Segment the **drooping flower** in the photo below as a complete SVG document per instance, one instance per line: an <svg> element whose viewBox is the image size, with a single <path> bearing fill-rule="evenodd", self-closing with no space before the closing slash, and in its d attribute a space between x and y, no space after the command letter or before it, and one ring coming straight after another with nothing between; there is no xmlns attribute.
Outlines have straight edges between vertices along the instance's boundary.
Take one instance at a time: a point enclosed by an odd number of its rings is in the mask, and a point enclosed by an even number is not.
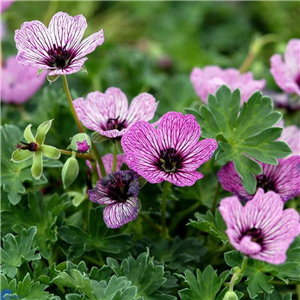
<svg viewBox="0 0 300 300"><path fill-rule="evenodd" d="M1 0L0 2L1 14L11 6L13 2L14 2L16 1L12 1L4 0L6 1Z"/></svg>
<svg viewBox="0 0 300 300"><path fill-rule="evenodd" d="M87 99L79 98L73 101L74 107L79 118L85 127L98 132L102 135L111 138L116 138L121 136L135 123L140 120L148 121L152 119L158 104L153 96L147 93L140 94L132 100L130 107L128 109L128 101L125 94L118 88L111 87L107 89L105 93L97 92L99 91L93 92L87 95Z"/></svg>
<svg viewBox="0 0 300 300"><path fill-rule="evenodd" d="M41 177L43 170L43 155L51 159L59 159L60 155L60 151L56 148L52 146L46 145L44 143L47 134L52 124L52 119L41 124L40 124L34 137L31 131L31 124L26 127L24 131L24 137L28 143L22 142L15 147L17 148L12 154L11 160L16 163L20 163L32 157L33 161L31 169L32 176L37 180Z"/></svg>
<svg viewBox="0 0 300 300"><path fill-rule="evenodd" d="M271 69L270 71L274 78L278 86L284 91L288 93L294 93L300 96L300 39L292 39L288 42L284 56L284 63L280 54L276 54L271 57Z"/></svg>
<svg viewBox="0 0 300 300"><path fill-rule="evenodd" d="M207 66L202 69L195 67L192 72L190 78L191 81L197 94L204 103L207 103L208 94L214 94L221 85L227 85L233 91L238 88L240 89L241 93L241 104L248 101L251 94L256 91L263 89L265 84L265 80L254 80L251 72L246 73L242 74L236 69L230 68L226 69L222 69L217 66Z"/></svg>
<svg viewBox="0 0 300 300"><path fill-rule="evenodd" d="M36 73L36 69L30 66L23 66L19 64L13 55L6 60L4 69L1 67L2 78L1 83L1 101L6 103L15 104L19 105L29 100L37 91L41 87L45 81L47 74L45 73L40 74L37 78Z"/></svg>
<svg viewBox="0 0 300 300"><path fill-rule="evenodd" d="M236 249L246 255L258 260L264 261L273 264L280 264L285 262L286 258L286 252L296 236L300 234L299 214L293 209L282 210L284 205L279 196L273 192L264 193L263 189L259 189L252 200L243 207L237 197L228 197L221 200L219 210L227 226L226 232L229 238L230 244Z"/></svg>
<svg viewBox="0 0 300 300"><path fill-rule="evenodd" d="M90 200L99 204L106 205L103 214L104 221L109 228L118 228L127 223L137 218L139 207L139 202L137 197L140 189L139 182L139 178L138 174L131 170L125 170L111 173L97 182L96 188L88 191Z"/></svg>
<svg viewBox="0 0 300 300"><path fill-rule="evenodd" d="M82 68L85 61L87 60L86 55L94 51L97 46L101 45L104 41L104 36L102 28L99 32L93 34L82 41L83 34L87 27L87 23L85 17L81 15L73 17L63 12L58 12L52 17L48 29L44 24L39 21L32 21L23 23L20 30L16 30L15 35L16 46L18 50L18 54L17 58L20 63L24 65L30 65L40 70L50 70L49 75L64 75L77 72Z"/></svg>
<svg viewBox="0 0 300 300"><path fill-rule="evenodd" d="M298 195L300 187L300 156L294 156L287 158L278 160L278 165L272 165L259 162L263 170L262 174L256 176L257 184L257 188L262 188L265 192L272 191L279 195L284 202ZM241 179L234 166L234 162L230 162L217 173L218 179L224 189L232 193L241 200L246 201L253 199L254 195L249 194L244 188L242 184Z"/></svg>
<svg viewBox="0 0 300 300"><path fill-rule="evenodd" d="M218 145L214 139L207 139L199 141L201 130L194 116L173 112L163 115L158 124L157 129L152 125L144 121L140 121L133 125L122 138L121 142L125 155L126 162L128 166L151 183L158 183L164 181L168 181L178 186L190 186L203 177L201 173L195 170L211 158Z"/></svg>
<svg viewBox="0 0 300 300"><path fill-rule="evenodd" d="M107 154L102 157L102 161L107 175L113 172L113 154ZM116 171L120 171L122 166L125 161L125 157L123 154L119 154L118 156L117 154ZM97 169L99 177L99 178L103 178L102 177L100 169L98 162L97 164ZM86 162L89 168L92 170L92 167L90 161L87 160Z"/></svg>

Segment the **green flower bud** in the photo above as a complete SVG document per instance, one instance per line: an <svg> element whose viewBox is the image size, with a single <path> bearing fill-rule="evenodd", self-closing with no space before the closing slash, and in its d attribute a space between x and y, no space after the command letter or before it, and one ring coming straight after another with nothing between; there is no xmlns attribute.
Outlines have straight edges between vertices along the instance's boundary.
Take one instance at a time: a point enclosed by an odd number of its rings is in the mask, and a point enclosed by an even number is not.
<svg viewBox="0 0 300 300"><path fill-rule="evenodd" d="M74 158L72 154L72 157L68 158L68 159L65 163L62 170L62 179L64 188L66 188L72 184L77 177L79 172L79 166L77 161L75 157Z"/></svg>
<svg viewBox="0 0 300 300"><path fill-rule="evenodd" d="M86 153L90 151L91 147L91 142L90 138L87 134L83 133L80 133L73 136L71 143L68 147L68 149L70 149L73 151L84 153Z"/></svg>
<svg viewBox="0 0 300 300"><path fill-rule="evenodd" d="M224 296L223 300L238 300L238 297L234 291L230 291L226 292L225 296Z"/></svg>

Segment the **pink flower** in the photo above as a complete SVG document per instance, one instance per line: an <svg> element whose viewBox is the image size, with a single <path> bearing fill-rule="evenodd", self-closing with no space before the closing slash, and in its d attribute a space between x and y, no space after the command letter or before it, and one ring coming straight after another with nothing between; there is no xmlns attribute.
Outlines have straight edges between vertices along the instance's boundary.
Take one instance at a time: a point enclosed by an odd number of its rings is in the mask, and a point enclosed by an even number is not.
<svg viewBox="0 0 300 300"><path fill-rule="evenodd" d="M113 154L107 154L102 157L102 161L107 175L113 172ZM125 156L122 154L118 155L117 154L116 171L120 171L123 164L124 164L125 160ZM102 177L100 169L98 162L97 164L97 169L99 177L99 178L103 178ZM86 161L87 165L92 171L92 167L90 162L88 161Z"/></svg>
<svg viewBox="0 0 300 300"><path fill-rule="evenodd" d="M90 200L101 205L106 205L103 214L104 221L108 227L113 229L118 228L127 223L137 218L139 207L139 202L137 197L140 189L139 184L139 175L131 170L126 170L124 171L120 171L108 174L107 176L97 182L96 188L88 191Z"/></svg>
<svg viewBox="0 0 300 300"><path fill-rule="evenodd" d="M192 72L190 78L195 90L197 94L204 103L207 103L208 94L214 94L221 85L227 85L233 91L238 88L240 89L241 93L241 104L248 101L248 99L252 93L263 88L265 84L265 80L254 80L251 72L241 74L238 70L230 68L224 70L216 66L207 66L202 69L195 67Z"/></svg>
<svg viewBox="0 0 300 300"><path fill-rule="evenodd" d="M262 189L259 189L254 198L243 207L237 197L227 197L221 201L219 209L222 216L227 226L226 232L233 247L244 254L258 260L264 261L273 264L280 264L285 262L286 258L286 252L296 236L300 234L299 214L293 209L282 210L284 205L279 196L273 192L264 193Z"/></svg>
<svg viewBox="0 0 300 300"><path fill-rule="evenodd" d="M299 194L300 184L300 156L294 156L287 158L278 160L278 165L273 165L262 163L260 164L263 170L262 174L256 176L257 184L257 188L262 188L265 192L272 191L280 196L283 202L285 202ZM217 173L218 179L224 189L232 193L241 200L246 201L253 199L255 195L250 195L243 187L240 177L235 168L233 162L231 162L226 165Z"/></svg>
<svg viewBox="0 0 300 300"><path fill-rule="evenodd" d="M164 181L168 181L178 186L190 186L194 184L196 180L201 179L204 175L195 170L211 158L218 145L214 139L207 139L199 141L201 129L194 116L173 112L163 115L158 124L157 129L152 125L144 121L140 121L133 125L121 139L121 143L126 156L125 158L128 166L151 183L158 183Z"/></svg>
<svg viewBox="0 0 300 300"><path fill-rule="evenodd" d="M277 140L282 141L283 141L287 143L291 149L292 150L292 154L289 156L294 156L296 155L300 156L300 131L298 127L294 125L290 125L292 126L283 127L283 130L281 135L279 139Z"/></svg>
<svg viewBox="0 0 300 300"><path fill-rule="evenodd" d="M1 85L1 101L6 103L15 104L21 104L29 100L37 91L43 84L46 78L46 74L41 74L37 77L36 73L36 69L29 66L23 66L19 64L13 55L6 60L5 67L1 69L2 76Z"/></svg>
<svg viewBox="0 0 300 300"><path fill-rule="evenodd" d="M300 39L291 39L287 45L286 51L284 55L285 62L283 62L280 54L276 54L271 57L271 69L270 71L274 78L278 86L284 91L288 93L297 93L300 97Z"/></svg>
<svg viewBox="0 0 300 300"><path fill-rule="evenodd" d="M13 2L16 2L14 1L5 1L1 0L0 3L1 10L1 14L11 6Z"/></svg>
<svg viewBox="0 0 300 300"><path fill-rule="evenodd" d="M42 23L38 21L27 22L23 23L20 30L16 30L15 35L16 46L18 50L18 54L17 58L20 63L24 65L30 65L38 69L45 70L50 70L49 75L58 75L69 74L77 72L81 69L85 61L87 60L86 55L94 51L97 46L102 45L104 39L103 30L93 34L87 38L81 41L85 30L87 27L86 19L81 14L74 17L69 16L67 13L59 12L52 17L48 28Z"/></svg>
<svg viewBox="0 0 300 300"><path fill-rule="evenodd" d="M102 135L111 138L116 138L122 136L135 123L140 120L148 121L152 119L158 104L153 96L147 93L143 93L134 98L129 108L128 107L128 101L125 94L118 88L111 87L107 89L105 93L95 92L88 94L87 99L79 98L74 101L74 107L79 118L85 127L98 132Z"/></svg>

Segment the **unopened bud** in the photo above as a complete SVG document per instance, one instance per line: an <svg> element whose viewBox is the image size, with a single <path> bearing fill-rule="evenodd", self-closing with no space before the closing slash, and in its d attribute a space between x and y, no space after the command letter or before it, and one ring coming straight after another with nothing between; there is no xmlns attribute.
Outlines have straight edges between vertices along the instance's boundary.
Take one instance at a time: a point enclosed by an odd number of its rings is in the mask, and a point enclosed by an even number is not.
<svg viewBox="0 0 300 300"><path fill-rule="evenodd" d="M230 291L226 292L225 296L224 296L223 300L238 300L238 297L234 291Z"/></svg>
<svg viewBox="0 0 300 300"><path fill-rule="evenodd" d="M62 179L64 187L65 188L66 188L72 184L77 177L79 172L79 166L77 161L75 157L71 156L73 157L68 158L68 159L65 163L62 170Z"/></svg>
<svg viewBox="0 0 300 300"><path fill-rule="evenodd" d="M82 153L86 153L90 151L91 147L91 142L90 138L87 134L83 133L80 133L73 136L71 143L68 148L74 151Z"/></svg>

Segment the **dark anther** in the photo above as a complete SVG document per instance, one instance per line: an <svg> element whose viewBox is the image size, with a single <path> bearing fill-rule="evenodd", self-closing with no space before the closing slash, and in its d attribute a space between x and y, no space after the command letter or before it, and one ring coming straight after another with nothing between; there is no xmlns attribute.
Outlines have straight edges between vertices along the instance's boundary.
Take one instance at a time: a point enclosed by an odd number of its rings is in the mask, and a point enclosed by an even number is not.
<svg viewBox="0 0 300 300"><path fill-rule="evenodd" d="M36 143L32 142L31 143L19 142L22 144L17 144L16 148L22 150L28 150L33 152L37 151L38 147L38 145Z"/></svg>

